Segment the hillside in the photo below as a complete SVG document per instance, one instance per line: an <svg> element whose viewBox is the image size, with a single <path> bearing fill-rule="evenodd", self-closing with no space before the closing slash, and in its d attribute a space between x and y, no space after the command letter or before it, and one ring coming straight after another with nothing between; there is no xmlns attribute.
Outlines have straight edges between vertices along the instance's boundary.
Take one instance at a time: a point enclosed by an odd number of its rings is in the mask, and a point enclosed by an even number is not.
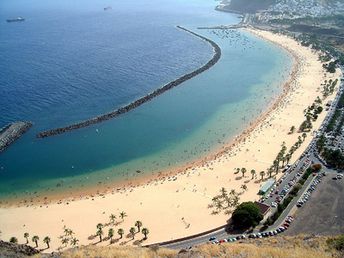
<svg viewBox="0 0 344 258"><path fill-rule="evenodd" d="M150 258L163 257L170 258L175 257L179 258L218 257L227 257L240 258L244 257L257 258L274 257L278 258L303 257L315 257L319 258L326 257L344 257L344 235L335 237L311 236L300 235L295 237L282 236L269 238L245 240L234 243L223 244L219 245L205 244L198 247L194 247L189 250L184 250L178 251L155 247L146 248L134 247L123 247L113 246L101 247L93 246L81 247L68 250L61 253L47 254L40 254L32 257L39 258L67 258L96 257L100 258L115 257L139 257ZM17 255L15 247L10 254L8 247L5 254L0 246L0 257L28 257L21 255Z"/></svg>

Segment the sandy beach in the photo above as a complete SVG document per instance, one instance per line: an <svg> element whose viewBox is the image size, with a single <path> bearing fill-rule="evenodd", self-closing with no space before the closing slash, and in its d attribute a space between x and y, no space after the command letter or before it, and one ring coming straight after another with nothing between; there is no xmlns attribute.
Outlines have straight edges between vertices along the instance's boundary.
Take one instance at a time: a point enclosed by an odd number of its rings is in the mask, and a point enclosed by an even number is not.
<svg viewBox="0 0 344 258"><path fill-rule="evenodd" d="M13 236L17 237L20 243L26 242L23 236L24 232L29 232L31 236L36 235L40 236L39 248L46 248L42 240L46 236L50 236L51 242L49 251L55 250L62 245L59 236L63 234L63 226L71 228L75 233L80 245L94 244L98 242L98 238L89 237L95 234L97 223L108 224L110 214L115 214L117 218L117 226L108 225L104 229L105 236L110 227L114 227L115 233L114 239L118 238L116 233L118 228L123 228L125 232L123 239L118 240L115 244L137 244L144 236L140 233L136 234L135 239L125 237L129 232L129 228L134 226L135 221L139 220L143 222L143 227L147 227L150 232L147 240L141 243L146 244L174 239L202 232L225 224L230 215L222 213L214 216L208 207L213 197L218 194L221 187L225 187L229 191L233 189L242 193L241 186L245 183L248 189L240 195L240 202L259 199L257 193L261 185L259 172L270 167L280 149L283 141L288 149L297 141L301 133L288 134L291 126L298 127L304 120L303 111L314 102L317 96L322 97L321 84L326 80L340 78L340 73L331 74L325 73L317 53L310 49L302 46L292 39L282 35L274 34L270 32L247 29L251 33L270 41L286 49L294 58L294 67L290 78L286 83L282 94L253 125L220 152L209 157L207 161L200 162L190 168L161 175L160 178L144 180L136 187L123 187L119 190L115 188L106 194L99 194L94 196L76 195L70 198L44 204L17 207L13 206L0 208L0 223L1 239L7 240ZM311 140L312 136L310 132L301 146L294 154L290 162L294 162L300 156ZM318 129L326 115L325 108L313 125L313 131ZM237 167L245 167L248 171L244 178L234 172ZM125 211L128 216L121 220L119 216L120 211ZM252 179L250 169L255 169L257 173L256 178ZM334 93L322 102L325 103L334 98ZM110 241L104 241L98 245L108 245ZM132 182L133 186L139 184ZM279 173L277 178L283 175Z"/></svg>

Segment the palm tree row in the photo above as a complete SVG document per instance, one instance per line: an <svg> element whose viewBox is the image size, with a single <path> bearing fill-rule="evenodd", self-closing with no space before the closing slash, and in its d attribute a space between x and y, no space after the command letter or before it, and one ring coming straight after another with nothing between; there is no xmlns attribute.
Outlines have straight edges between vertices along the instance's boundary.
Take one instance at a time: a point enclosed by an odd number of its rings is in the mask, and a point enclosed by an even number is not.
<svg viewBox="0 0 344 258"><path fill-rule="evenodd" d="M147 235L149 234L149 230L146 228L141 228L143 224L141 221L136 221L135 223L135 227L131 227L129 230L129 232L132 237L133 240L134 238L136 233L140 232L144 235L144 239L147 239ZM103 240L104 231L103 230L104 226L102 223L98 223L96 227L97 229L96 234L99 238L99 242L102 242ZM114 233L114 229L112 228L111 227L108 231L108 238L109 238L112 243L113 241ZM122 239L124 234L124 230L121 228L119 228L117 232L117 234L121 237L118 239ZM110 219L114 217L110 215ZM124 217L125 216L122 216L122 220ZM137 231L136 229L137 227Z"/></svg>
<svg viewBox="0 0 344 258"><path fill-rule="evenodd" d="M47 236L45 238L44 236L43 242L47 245L47 249L51 248L50 247L51 238ZM35 235L31 238L31 241L35 244L36 249L38 246L39 236ZM26 245L30 244L29 243L29 233L25 232L24 235L25 240L26 238ZM17 244L18 243L18 239L15 237L11 237L9 241L9 242Z"/></svg>

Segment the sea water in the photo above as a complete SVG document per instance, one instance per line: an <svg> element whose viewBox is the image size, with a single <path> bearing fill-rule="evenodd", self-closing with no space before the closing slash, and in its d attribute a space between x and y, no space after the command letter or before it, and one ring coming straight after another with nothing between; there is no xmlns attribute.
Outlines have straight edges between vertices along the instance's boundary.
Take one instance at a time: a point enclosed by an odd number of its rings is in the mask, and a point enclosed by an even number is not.
<svg viewBox="0 0 344 258"><path fill-rule="evenodd" d="M217 2L206 0L177 1L173 0L114 1L70 0L53 1L39 0L2 0L0 7L0 127L10 122L20 120L32 121L35 125L21 138L0 155L0 196L4 197L43 191L54 191L92 185L100 182L122 180L172 169L204 157L237 135L265 110L272 99L281 93L281 83L286 80L291 68L291 57L278 47L240 30L230 30L196 29L200 27L237 23L241 20L236 15L214 11ZM223 49L220 61L212 68L132 111L112 120L61 135L40 139L34 137L39 131L71 124L113 110L143 96L168 82L196 69L208 61L213 54L211 45L175 27L181 25L216 42ZM21 15L25 18L25 23L6 23L5 19ZM111 10L103 11L106 6L112 6Z"/></svg>

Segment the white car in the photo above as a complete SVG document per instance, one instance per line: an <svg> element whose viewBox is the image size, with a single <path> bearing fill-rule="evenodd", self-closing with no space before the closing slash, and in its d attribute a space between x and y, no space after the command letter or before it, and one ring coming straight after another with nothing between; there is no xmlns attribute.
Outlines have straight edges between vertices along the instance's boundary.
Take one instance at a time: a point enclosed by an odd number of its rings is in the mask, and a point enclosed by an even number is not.
<svg viewBox="0 0 344 258"><path fill-rule="evenodd" d="M272 202L271 205L271 207L275 208L276 206L277 208L277 203L276 202Z"/></svg>

